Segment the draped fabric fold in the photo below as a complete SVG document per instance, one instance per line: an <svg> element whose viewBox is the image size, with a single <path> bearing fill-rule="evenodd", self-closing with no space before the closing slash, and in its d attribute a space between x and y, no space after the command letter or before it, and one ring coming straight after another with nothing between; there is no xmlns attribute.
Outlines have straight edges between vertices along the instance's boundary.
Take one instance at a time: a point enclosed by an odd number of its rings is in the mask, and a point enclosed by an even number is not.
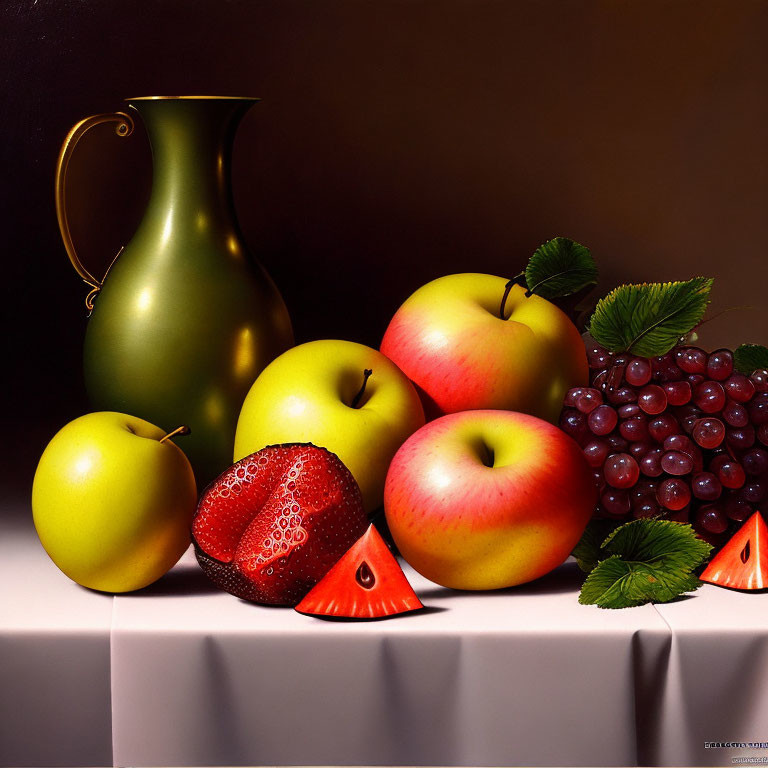
<svg viewBox="0 0 768 768"><path fill-rule="evenodd" d="M438 587L404 567L426 610L383 621L354 623L317 620L286 609L255 606L218 591L203 577L190 551L166 577L142 592L114 597L79 588L55 569L29 526L0 535L0 750L0 765L388 765L671 766L732 764L733 760L768 757L768 747L748 746L768 742L768 593L746 594L709 586L670 604L612 611L577 604L581 576L572 562L532 584L492 593L460 593Z"/></svg>

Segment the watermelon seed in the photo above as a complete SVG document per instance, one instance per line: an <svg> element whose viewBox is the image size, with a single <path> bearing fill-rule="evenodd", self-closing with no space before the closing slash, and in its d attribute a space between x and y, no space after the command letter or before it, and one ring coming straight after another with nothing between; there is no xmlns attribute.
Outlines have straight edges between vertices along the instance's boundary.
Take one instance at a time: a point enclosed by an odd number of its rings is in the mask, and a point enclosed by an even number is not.
<svg viewBox="0 0 768 768"><path fill-rule="evenodd" d="M365 589L372 589L375 584L375 577L367 562L363 561L356 571L355 576L356 581Z"/></svg>
<svg viewBox="0 0 768 768"><path fill-rule="evenodd" d="M750 556L750 542L748 539L747 542L740 554L740 558L742 563L746 563Z"/></svg>

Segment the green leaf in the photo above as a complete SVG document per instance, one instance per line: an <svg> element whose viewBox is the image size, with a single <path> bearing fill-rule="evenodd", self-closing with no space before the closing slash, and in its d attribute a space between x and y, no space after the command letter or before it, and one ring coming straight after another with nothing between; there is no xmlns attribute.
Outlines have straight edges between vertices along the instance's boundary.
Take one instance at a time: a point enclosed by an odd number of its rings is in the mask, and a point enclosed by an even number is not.
<svg viewBox="0 0 768 768"><path fill-rule="evenodd" d="M540 246L531 257L525 271L525 277L529 292L549 300L569 295L597 282L598 270L590 251L585 247L568 238L557 237Z"/></svg>
<svg viewBox="0 0 768 768"><path fill-rule="evenodd" d="M608 551L621 556L626 560L635 560L650 563L661 562L665 568L691 571L703 562L712 550L712 546L697 537L691 526L668 520L654 519L639 519L624 524L609 534L602 546Z"/></svg>
<svg viewBox="0 0 768 768"><path fill-rule="evenodd" d="M615 609L638 606L650 602L667 602L684 593L696 590L702 585L699 579L687 571L668 571L658 565L623 560L618 556L613 556L600 562L586 579L579 597L579 603L586 605L593 604L602 608Z"/></svg>
<svg viewBox="0 0 768 768"><path fill-rule="evenodd" d="M758 369L768 369L768 349L764 346L756 344L741 344L734 352L734 365L737 370L745 375L749 375L754 371Z"/></svg>
<svg viewBox="0 0 768 768"><path fill-rule="evenodd" d="M609 557L608 553L601 547L607 535L617 528L621 522L604 519L591 519L583 533L581 538L571 554L575 558L580 569L587 573L591 572L599 561Z"/></svg>
<svg viewBox="0 0 768 768"><path fill-rule="evenodd" d="M640 356L651 357L664 354L700 322L706 309L713 282L711 278L698 277L681 282L621 285L598 302L590 322L589 333L599 343L613 352L630 352Z"/></svg>
<svg viewBox="0 0 768 768"><path fill-rule="evenodd" d="M702 584L692 572L707 558L713 547L698 539L691 526L666 520L640 519L621 525L608 535L601 548L611 555L596 564L585 581L578 600L582 604L593 604L603 608L618 608L638 606L650 602L667 602L684 593L697 589Z"/></svg>

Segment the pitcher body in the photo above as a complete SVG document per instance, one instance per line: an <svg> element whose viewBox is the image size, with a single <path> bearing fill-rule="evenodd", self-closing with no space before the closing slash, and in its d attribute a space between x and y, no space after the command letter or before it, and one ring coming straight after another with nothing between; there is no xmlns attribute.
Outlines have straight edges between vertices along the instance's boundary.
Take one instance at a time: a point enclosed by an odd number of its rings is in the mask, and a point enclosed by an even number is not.
<svg viewBox="0 0 768 768"><path fill-rule="evenodd" d="M286 305L267 273L245 246L233 210L229 170L232 142L238 121L255 100L202 97L151 97L128 100L130 110L138 112L146 126L153 152L153 182L149 204L138 230L114 263L100 286L86 332L84 352L85 384L94 409L131 413L169 430L183 424L192 430L183 446L195 470L200 488L231 464L236 423L243 400L259 371L294 342Z"/></svg>

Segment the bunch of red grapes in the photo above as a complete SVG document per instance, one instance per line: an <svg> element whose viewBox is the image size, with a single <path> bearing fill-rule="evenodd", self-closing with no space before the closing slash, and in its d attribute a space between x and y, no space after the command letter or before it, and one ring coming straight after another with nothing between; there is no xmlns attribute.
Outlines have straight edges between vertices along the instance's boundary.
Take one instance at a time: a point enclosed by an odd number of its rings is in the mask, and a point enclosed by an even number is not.
<svg viewBox="0 0 768 768"><path fill-rule="evenodd" d="M613 354L593 342L587 346L591 387L573 388L566 395L559 426L582 446L600 494L595 516L620 520L655 517L691 523L700 537L719 547L738 526L759 508L768 517L768 370L758 370L747 376L735 371L733 352L724 348L710 353L693 346L679 346L664 355L652 359L625 354Z"/></svg>

